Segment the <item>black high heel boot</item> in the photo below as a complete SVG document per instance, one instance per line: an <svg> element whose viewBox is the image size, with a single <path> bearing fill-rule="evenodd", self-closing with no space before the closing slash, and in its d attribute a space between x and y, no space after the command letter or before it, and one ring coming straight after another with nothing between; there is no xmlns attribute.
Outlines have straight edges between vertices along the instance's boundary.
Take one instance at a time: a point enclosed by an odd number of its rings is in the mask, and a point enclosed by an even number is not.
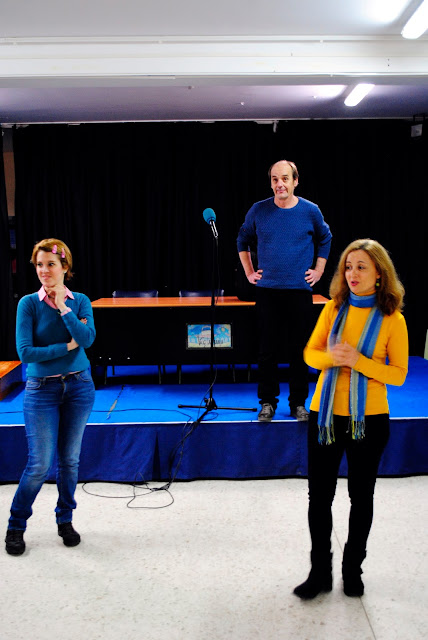
<svg viewBox="0 0 428 640"><path fill-rule="evenodd" d="M349 548L348 544L345 544L342 565L343 589L345 594L349 597L361 597L364 593L364 584L361 578L362 570L361 565L366 556L366 551L356 552Z"/></svg>
<svg viewBox="0 0 428 640"><path fill-rule="evenodd" d="M312 599L322 592L328 592L332 590L332 553L322 554L311 552L311 558L312 568L306 581L296 587L293 592L294 594L303 599Z"/></svg>

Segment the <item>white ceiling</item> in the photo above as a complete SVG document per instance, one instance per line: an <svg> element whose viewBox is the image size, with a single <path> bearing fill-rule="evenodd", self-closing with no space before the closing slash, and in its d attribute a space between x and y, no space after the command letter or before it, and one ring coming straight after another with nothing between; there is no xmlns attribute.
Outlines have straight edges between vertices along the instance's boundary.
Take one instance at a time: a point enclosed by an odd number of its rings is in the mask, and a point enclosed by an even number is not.
<svg viewBox="0 0 428 640"><path fill-rule="evenodd" d="M421 0L274 0L268 3L257 0L217 0L213 3L200 0L88 0L16 0L12 2L0 1L0 123L178 120L219 120L224 119L277 120L301 118L410 118L428 113L428 34L416 40L405 40L400 35L402 27ZM356 83L373 82L376 88L355 108L344 107L343 100ZM381 18L381 4L386 4L388 15Z"/></svg>

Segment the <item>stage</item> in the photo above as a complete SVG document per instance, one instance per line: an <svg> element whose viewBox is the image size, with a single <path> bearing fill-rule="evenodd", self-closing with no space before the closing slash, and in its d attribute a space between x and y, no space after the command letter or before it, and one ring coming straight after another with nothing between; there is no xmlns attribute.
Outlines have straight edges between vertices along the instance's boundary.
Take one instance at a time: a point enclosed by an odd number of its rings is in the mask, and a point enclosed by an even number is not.
<svg viewBox="0 0 428 640"><path fill-rule="evenodd" d="M180 480L205 479L233 479L287 477L303 477L307 474L306 425L291 418L288 413L287 366L282 367L281 399L274 421L267 424L257 422L257 412L220 408L207 414L199 425L194 423L204 410L204 398L209 396L210 367L183 367L182 384L178 384L176 368L168 367L162 384L158 383L158 367L116 367L114 377L110 368L106 385L98 385L94 408L84 435L79 481L138 482L175 478ZM428 473L428 416L426 400L428 385L428 361L418 357L410 357L408 378L401 388L389 386L388 390L391 416L391 437L381 463L379 476L394 476ZM18 482L26 462L27 450L22 411L24 383L0 401L0 482ZM246 366L236 367L236 383L232 382L231 370L225 365L220 367L212 395L218 407L238 407L259 409L256 392L257 369L253 367L252 378L248 383ZM311 371L310 398L314 390L317 372ZM202 406L200 409L178 408L178 404ZM342 460L340 475L346 475L346 460ZM49 479L55 479L52 470Z"/></svg>

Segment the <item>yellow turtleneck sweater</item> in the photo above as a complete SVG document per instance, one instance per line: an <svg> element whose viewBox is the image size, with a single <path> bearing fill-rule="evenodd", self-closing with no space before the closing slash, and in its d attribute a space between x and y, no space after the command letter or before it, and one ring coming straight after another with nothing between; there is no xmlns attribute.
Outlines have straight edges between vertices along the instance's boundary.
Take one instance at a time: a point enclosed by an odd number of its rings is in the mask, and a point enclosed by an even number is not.
<svg viewBox="0 0 428 640"><path fill-rule="evenodd" d="M399 386L404 383L408 368L408 338L406 322L402 314L396 311L389 316L384 316L372 358L367 358L361 354L353 369L368 377L367 398L365 414L370 415L389 413L386 384ZM304 359L308 365L321 371L310 407L312 411L319 411L321 392L325 370L333 366L333 360L327 346L329 335L338 312L332 299L325 306L304 351ZM360 308L350 305L341 340L356 348L366 321L370 312L370 308ZM333 414L345 416L349 415L349 395L351 368L341 367L337 381L333 409Z"/></svg>

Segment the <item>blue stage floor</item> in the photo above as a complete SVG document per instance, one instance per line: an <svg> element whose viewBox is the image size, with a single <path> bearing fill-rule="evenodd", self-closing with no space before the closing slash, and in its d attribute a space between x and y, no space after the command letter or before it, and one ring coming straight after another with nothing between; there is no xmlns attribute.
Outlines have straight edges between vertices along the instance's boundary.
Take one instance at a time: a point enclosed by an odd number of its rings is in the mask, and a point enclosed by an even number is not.
<svg viewBox="0 0 428 640"><path fill-rule="evenodd" d="M142 473L145 480L168 477L171 471L171 455L191 429L191 425L205 410L204 398L209 396L210 368L183 367L182 384L177 384L176 367L168 367L163 384L158 384L156 367L125 368L116 366L115 376L109 375L106 385L98 385L95 404L86 431L82 450L81 479L131 481ZM219 409L206 415L202 424L186 439L177 478L190 479L197 477L270 477L306 474L306 426L291 418L288 411L287 367L283 367L280 402L274 421L268 425L257 422L257 412L226 409ZM428 389L428 361L412 356L409 363L409 374L403 387L388 387L391 421L391 438L380 473L384 475L402 475L428 472L428 415L426 397ZM25 465L26 447L22 408L24 385L20 385L0 403L0 481L16 481ZM237 382L233 383L231 371L222 366L218 372L218 379L213 388L213 397L218 407L258 408L257 382L247 382L246 367L236 369ZM315 387L316 372L313 372L307 408ZM200 409L178 408L178 404L200 405ZM346 473L345 461L340 473ZM257 371L253 369L252 378L256 379Z"/></svg>
<svg viewBox="0 0 428 640"><path fill-rule="evenodd" d="M190 409L178 409L178 404L200 405L204 409L204 398L209 394L210 368L183 367L183 384L178 385L175 367L168 367L164 383L159 385L157 381L157 367L115 367L115 377L109 372L106 385L98 385L95 404L88 423L159 423L184 422L195 419L201 411ZM428 418L428 361L418 357L411 357L409 361L409 372L403 387L388 386L388 394L391 418ZM247 372L245 367L237 367L236 374L237 383L233 383L231 371L219 366L218 379L213 388L213 397L218 407L246 407L259 409L256 382L246 382ZM23 424L22 406L24 389L24 384L9 394L0 404L0 426ZM257 421L256 412L219 410L209 414L206 419L212 421ZM292 421L288 411L288 384L284 381L281 385L281 398L274 421ZM306 406L308 407L315 388L315 372L311 374L310 393ZM252 378L256 378L258 369L252 368ZM283 367L283 378L287 376L287 368Z"/></svg>

